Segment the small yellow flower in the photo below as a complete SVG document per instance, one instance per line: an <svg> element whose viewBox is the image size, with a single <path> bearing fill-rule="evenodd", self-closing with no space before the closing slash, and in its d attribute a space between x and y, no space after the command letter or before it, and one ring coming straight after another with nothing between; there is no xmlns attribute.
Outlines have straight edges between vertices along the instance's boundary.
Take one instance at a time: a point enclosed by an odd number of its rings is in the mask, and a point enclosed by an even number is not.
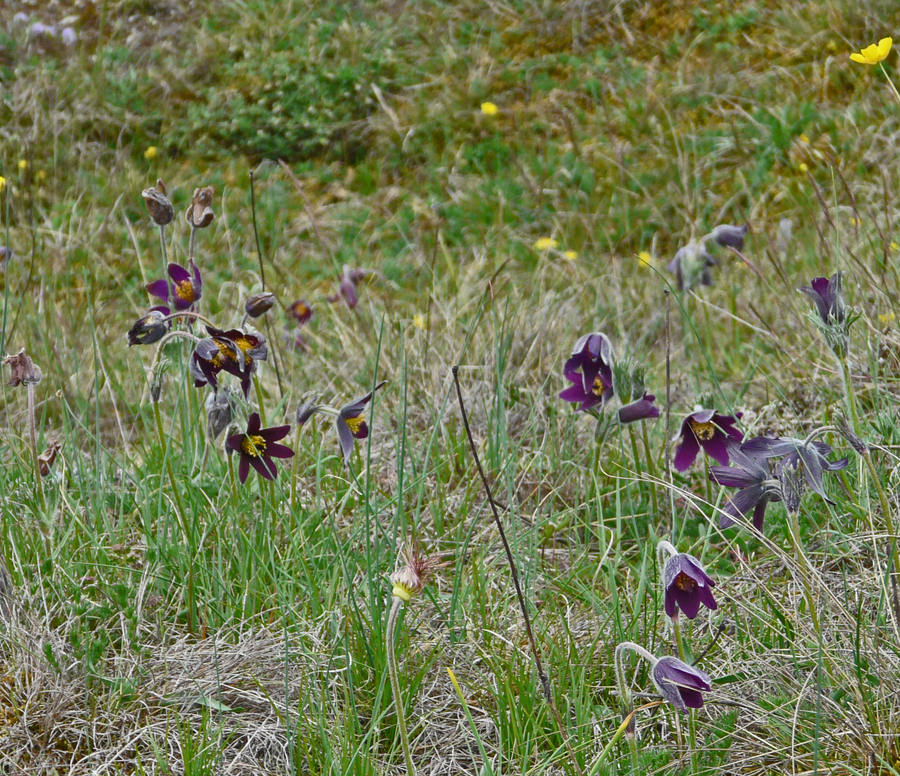
<svg viewBox="0 0 900 776"><path fill-rule="evenodd" d="M899 244L895 241L891 241L890 245L890 249L894 251L900 250L900 244ZM0 186L0 189L2 189L2 186Z"/></svg>
<svg viewBox="0 0 900 776"><path fill-rule="evenodd" d="M653 265L652 257L649 252L645 251L641 251L638 255L639 261L641 265L649 267Z"/></svg>
<svg viewBox="0 0 900 776"><path fill-rule="evenodd" d="M880 63L887 57L891 50L892 44L892 37L887 37L882 39L876 44L871 44L859 53L854 52L850 56L852 61L863 64L874 65Z"/></svg>
<svg viewBox="0 0 900 776"><path fill-rule="evenodd" d="M855 217L851 217L850 219L851 225L855 227L859 227L861 224L861 220Z"/></svg>
<svg viewBox="0 0 900 776"><path fill-rule="evenodd" d="M892 322L896 319L896 314L892 311L887 313L879 315L879 320L884 326Z"/></svg>
<svg viewBox="0 0 900 776"><path fill-rule="evenodd" d="M39 183L40 182L44 181L47 177L48 173L44 170L39 170L36 174L36 179Z"/></svg>
<svg viewBox="0 0 900 776"><path fill-rule="evenodd" d="M23 159L19 160L18 165L19 169L24 172L27 168L28 164L27 160Z"/></svg>
<svg viewBox="0 0 900 776"><path fill-rule="evenodd" d="M416 314L413 318L413 323L414 327L420 330L424 330L426 327L426 323L424 318L421 314Z"/></svg>
<svg viewBox="0 0 900 776"><path fill-rule="evenodd" d="M154 146L150 146L145 150L144 154L144 158L149 161L155 159L158 154L158 149Z"/></svg>
<svg viewBox="0 0 900 776"><path fill-rule="evenodd" d="M485 102L480 105L481 112L485 115L489 116L493 116L497 115L499 111L498 106L491 102Z"/></svg>
<svg viewBox="0 0 900 776"><path fill-rule="evenodd" d="M534 243L533 247L539 251L545 251L555 249L558 245L558 241L549 237L541 237Z"/></svg>
<svg viewBox="0 0 900 776"><path fill-rule="evenodd" d="M801 172L805 173L808 172L808 165L805 163L801 163L798 168Z"/></svg>
<svg viewBox="0 0 900 776"><path fill-rule="evenodd" d="M808 136L804 133L802 133L799 137L800 142L806 144L810 143Z"/></svg>
<svg viewBox="0 0 900 776"><path fill-rule="evenodd" d="M578 257L578 253L572 250L568 250L563 253L564 258L570 261L575 261Z"/></svg>
<svg viewBox="0 0 900 776"><path fill-rule="evenodd" d="M7 182L6 178L0 176L0 192L1 192L5 189Z"/></svg>

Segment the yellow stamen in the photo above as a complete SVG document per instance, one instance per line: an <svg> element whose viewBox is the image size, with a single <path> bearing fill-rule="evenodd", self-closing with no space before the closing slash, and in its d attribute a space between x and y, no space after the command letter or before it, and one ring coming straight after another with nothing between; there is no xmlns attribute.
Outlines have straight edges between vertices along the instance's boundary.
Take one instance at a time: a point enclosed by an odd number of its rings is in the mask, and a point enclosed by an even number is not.
<svg viewBox="0 0 900 776"><path fill-rule="evenodd" d="M361 426L363 426L365 422L362 416L356 416L358 417L345 418L345 422L350 429L353 434L355 435L359 433Z"/></svg>
<svg viewBox="0 0 900 776"><path fill-rule="evenodd" d="M693 591L695 584L694 580L683 572L679 573L674 582L675 586L684 591L689 592Z"/></svg>
<svg viewBox="0 0 900 776"><path fill-rule="evenodd" d="M716 431L716 427L714 423L710 422L701 423L691 419L689 422L694 433L698 440L703 441L708 441L712 439Z"/></svg>
<svg viewBox="0 0 900 776"><path fill-rule="evenodd" d="M193 286L191 280L184 280L176 284L175 289L175 294L181 299L192 304L195 300L195 295Z"/></svg>
<svg viewBox="0 0 900 776"><path fill-rule="evenodd" d="M241 441L241 451L245 454L254 458L264 456L266 449L266 443L265 439L258 435L248 435Z"/></svg>
<svg viewBox="0 0 900 776"><path fill-rule="evenodd" d="M222 367L226 361L231 362L236 360L236 352L230 347L220 340L214 340L219 350L219 354L215 355L210 361L215 367Z"/></svg>
<svg viewBox="0 0 900 776"><path fill-rule="evenodd" d="M412 598L412 592L407 589L406 587L399 583L394 583L392 590L392 595L400 599L406 603L410 602Z"/></svg>
<svg viewBox="0 0 900 776"><path fill-rule="evenodd" d="M597 376L593 384L591 392L594 396L602 397L606 389L600 376Z"/></svg>

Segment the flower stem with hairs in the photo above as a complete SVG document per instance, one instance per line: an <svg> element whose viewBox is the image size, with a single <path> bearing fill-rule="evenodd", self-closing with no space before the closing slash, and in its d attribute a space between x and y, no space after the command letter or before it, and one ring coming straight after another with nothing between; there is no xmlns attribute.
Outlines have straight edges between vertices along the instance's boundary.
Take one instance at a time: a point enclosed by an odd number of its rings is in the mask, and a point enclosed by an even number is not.
<svg viewBox="0 0 900 776"><path fill-rule="evenodd" d="M386 641L389 673L391 688L395 706L402 747L408 774L415 776L416 771L412 760L404 711L400 689L396 656L395 651L395 636L396 624L404 601L396 595L392 599L392 603L387 622Z"/></svg>

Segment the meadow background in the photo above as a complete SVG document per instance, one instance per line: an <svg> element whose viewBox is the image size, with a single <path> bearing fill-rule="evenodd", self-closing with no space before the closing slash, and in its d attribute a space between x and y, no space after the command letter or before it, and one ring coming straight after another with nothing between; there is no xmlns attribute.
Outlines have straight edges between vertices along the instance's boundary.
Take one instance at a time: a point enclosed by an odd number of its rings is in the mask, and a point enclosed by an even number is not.
<svg viewBox="0 0 900 776"><path fill-rule="evenodd" d="M624 742L594 766L621 721L611 657L621 639L669 654L654 552L662 536L702 559L718 583L719 610L685 630L689 647L716 682L697 721L697 757L688 758L684 720L665 708L638 716L641 773L881 775L900 773L900 635L890 613L885 522L857 459L827 486L835 507L809 495L800 514L806 551L818 573L823 635L810 626L781 505L770 507L765 537L716 527L717 509L728 495L706 481L703 463L665 483L665 418L646 424L656 479L633 453L629 432L596 442L593 421L559 400L562 365L579 335L599 330L646 368L648 389L666 404L666 305L671 319L671 434L703 395L721 410L742 410L745 432L799 436L831 420L842 399L840 375L796 288L841 268L848 300L860 317L852 329L851 368L867 440L890 495L896 489L900 278L899 109L879 69L850 63L849 53L900 30L900 9L893 0L560 2L248 0L189 3L164 0L1 0L0 5L0 204L10 259L4 263L4 353L25 348L45 374L36 391L39 446L62 445L52 473L38 487L31 458L25 390L0 390L0 548L10 571L12 607L0 630L0 769L9 774L384 774L405 772L387 680L384 633L397 545L414 531L428 550L450 561L405 613L399 648L415 760L421 773L575 774L534 672L507 566L465 438L449 368L457 362L473 430L506 522L550 680L582 770L605 774L632 772ZM250 207L250 170L255 171L259 239L268 288L280 298L265 326L279 368L261 372L269 423L292 422L299 400L313 390L338 407L388 380L372 405L371 434L345 470L331 425L316 417L297 434L297 504L291 509L289 463L270 492L256 480L234 491L220 443L205 456L201 395L185 375L186 349L171 344L161 407L167 433L156 435L147 372L154 349L127 346L126 332L150 304L143 285L161 274L158 238L140 191L164 179L177 212L170 258L185 262L188 231L182 215L195 187L214 185L216 220L197 238L205 314L230 329L261 281ZM713 286L665 298L667 263L679 247L721 223L750 224L744 261L721 249ZM286 306L301 297L315 308L301 351L285 341ZM355 309L331 301L345 265L371 269ZM75 42L28 32L36 22L74 29ZM652 695L645 665L634 663L633 687ZM448 666L460 680L465 708L448 680Z"/></svg>

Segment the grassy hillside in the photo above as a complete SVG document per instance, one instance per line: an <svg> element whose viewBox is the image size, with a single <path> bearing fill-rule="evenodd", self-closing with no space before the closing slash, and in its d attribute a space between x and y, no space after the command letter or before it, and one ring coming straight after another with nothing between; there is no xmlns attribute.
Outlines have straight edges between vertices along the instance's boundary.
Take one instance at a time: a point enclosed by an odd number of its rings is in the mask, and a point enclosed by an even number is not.
<svg viewBox="0 0 900 776"><path fill-rule="evenodd" d="M536 2L403 2L96 0L0 0L0 210L4 239L0 352L27 352L44 373L39 383L0 390L0 549L9 570L0 594L0 763L7 773L222 773L399 774L407 771L388 668L388 620L399 547L414 536L441 567L400 614L396 647L412 759L419 773L900 774L896 687L900 674L900 606L890 567L896 561L900 256L897 53L870 67L848 55L900 30L900 8L888 0ZM825 440L848 468L822 474L825 498L808 487L797 510L771 503L763 531L719 525L735 489L710 482L708 458L679 473L670 465L683 419L697 405L735 415L743 435ZM165 273L159 235L141 195L161 179L176 216L165 228L167 259L187 267L192 255L203 281L194 311L223 330L249 328L266 337L269 351L243 396L234 375L218 374L235 399L230 428L209 441L205 401L188 367L205 322L177 320L165 342L129 347L128 331L155 303L144 287ZM687 715L662 702L646 660L627 658L637 739L613 739L629 706L613 669L616 645L625 641L692 663L712 677L703 708ZM602 330L614 345L617 400L596 419L561 399L564 366L579 336ZM716 583L717 609L680 622L680 651L664 609L658 540L698 557ZM265 427L291 424L276 480L240 476L240 450L225 447L258 411ZM709 242L711 284L680 289L667 263L721 224L750 226L740 251ZM802 286L842 270L850 338L833 354ZM296 424L304 400L339 410L386 380L362 412L370 429L344 461L328 409ZM505 551L467 439L450 367L456 364L473 437L509 540L529 618L523 618ZM615 408L639 397L634 369L660 409L659 418L620 426ZM213 186L211 225L194 233L185 217L196 189ZM277 297L267 315L247 321L244 301L261 290ZM558 714L545 700L527 633L530 623ZM869 447L865 456L833 428L843 416ZM291 311L299 299L313 310L302 324Z"/></svg>

